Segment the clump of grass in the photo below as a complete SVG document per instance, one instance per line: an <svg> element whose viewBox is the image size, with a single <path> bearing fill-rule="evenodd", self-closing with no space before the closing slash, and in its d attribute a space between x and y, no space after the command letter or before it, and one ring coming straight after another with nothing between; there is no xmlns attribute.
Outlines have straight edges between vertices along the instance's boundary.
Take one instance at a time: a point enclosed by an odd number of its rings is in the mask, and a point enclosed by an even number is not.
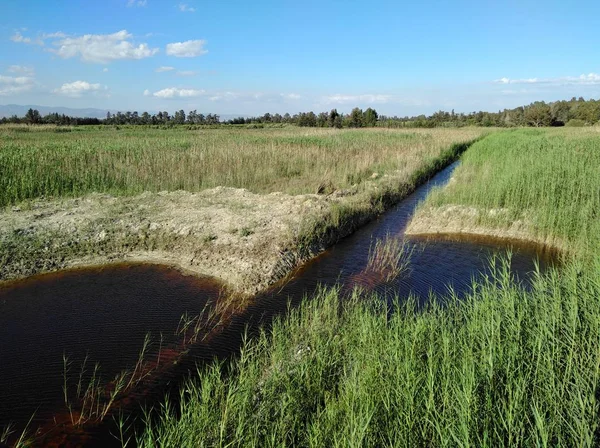
<svg viewBox="0 0 600 448"><path fill-rule="evenodd" d="M255 232L247 227L242 227L239 232L242 237L246 237L251 235Z"/></svg>
<svg viewBox="0 0 600 448"><path fill-rule="evenodd" d="M390 316L388 305L376 298L365 300L364 296L342 300L338 290L322 291L285 317L276 321L271 330L246 343L238 358L229 365L211 365L201 370L182 387L179 408L166 404L156 421L149 418L146 430L136 440L140 446L183 447L216 446L593 446L598 427L596 390L600 374L600 286L598 269L582 275L582 265L569 265L563 275L556 271L537 275L531 292L520 288L511 276L508 261L494 266L492 274L463 299L450 295L442 306L434 300L418 313L415 301L397 301Z"/></svg>
<svg viewBox="0 0 600 448"><path fill-rule="evenodd" d="M159 366L162 347L162 334L158 355L158 361L149 368L148 357L151 344L150 334L146 334L136 364L132 370L124 370L117 374L112 381L107 384L102 380L100 364L96 363L91 371L87 370L88 358L87 354L81 364L77 376L77 381L74 385L70 382L71 377L72 363L66 354L63 355L63 397L65 405L69 413L72 426L78 428L90 422L101 422L113 411L113 406L120 397L127 392L132 390L153 372Z"/></svg>
<svg viewBox="0 0 600 448"><path fill-rule="evenodd" d="M402 275L409 269L410 261L414 248L410 245L402 238L394 237L388 234L385 238L376 240L374 245L370 246L366 271L375 275L380 278L385 282L390 282Z"/></svg>

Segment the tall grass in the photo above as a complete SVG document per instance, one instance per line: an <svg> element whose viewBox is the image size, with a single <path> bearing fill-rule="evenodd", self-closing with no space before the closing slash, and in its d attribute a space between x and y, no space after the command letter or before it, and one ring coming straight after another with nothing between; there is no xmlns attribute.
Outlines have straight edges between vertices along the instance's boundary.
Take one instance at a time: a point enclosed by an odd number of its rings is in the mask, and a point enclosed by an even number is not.
<svg viewBox="0 0 600 448"><path fill-rule="evenodd" d="M521 130L492 135L474 144L462 157L462 162L455 172L455 182L431 195L425 205L436 206L455 204L486 210L495 210L501 213L486 213L479 216L480 224L494 228L502 228L517 220L525 221L535 236L554 237L563 240L576 251L597 253L600 249L600 134L596 128L574 129Z"/></svg>
<svg viewBox="0 0 600 448"><path fill-rule="evenodd" d="M137 436L140 447L282 446L409 446L593 446L599 422L597 392L600 375L600 267L584 277L580 266L572 266L562 275L553 270L546 275L538 274L531 292L524 292L511 277L507 261L493 267L492 275L463 300L451 296L443 306L434 301L417 314L414 300L396 302L392 315L378 298L341 301L336 290L323 291L274 324L271 331L246 344L238 359L229 364L207 366L182 388L179 407L166 404L157 423L149 422L146 431Z"/></svg>
<svg viewBox="0 0 600 448"><path fill-rule="evenodd" d="M442 130L331 130L293 128L252 130L244 129L207 129L190 131L180 128L166 130L152 129L78 128L77 132L57 133L50 129L33 132L20 132L12 127L0 127L0 207L27 199L52 196L76 196L91 192L105 192L122 195L131 195L146 191L178 190L197 191L218 186L245 188L261 193L279 191L292 194L316 192L320 185L327 184L339 189L357 185L374 175L405 173L410 174L454 144L472 141L484 132L480 129Z"/></svg>

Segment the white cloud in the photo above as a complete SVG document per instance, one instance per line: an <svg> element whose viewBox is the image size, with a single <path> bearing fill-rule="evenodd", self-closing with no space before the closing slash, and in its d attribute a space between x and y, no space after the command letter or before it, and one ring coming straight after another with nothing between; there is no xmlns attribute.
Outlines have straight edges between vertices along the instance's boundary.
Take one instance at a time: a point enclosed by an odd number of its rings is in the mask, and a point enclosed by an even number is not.
<svg viewBox="0 0 600 448"><path fill-rule="evenodd" d="M188 70L184 70L182 71L178 71L177 74L179 76L193 76L197 75L197 73L196 71Z"/></svg>
<svg viewBox="0 0 600 448"><path fill-rule="evenodd" d="M173 87L169 88L166 88L159 91L153 93L152 95L156 97L163 98L183 98L198 97L203 95L206 93L205 90L189 89L181 89Z"/></svg>
<svg viewBox="0 0 600 448"><path fill-rule="evenodd" d="M105 67L104 69L103 67L103 72L105 73L109 71L109 69Z"/></svg>
<svg viewBox="0 0 600 448"><path fill-rule="evenodd" d="M326 96L321 99L324 104L352 104L356 105L361 104L383 104L391 102L392 98L390 95L374 94L352 95L348 95L336 94L334 95Z"/></svg>
<svg viewBox="0 0 600 448"><path fill-rule="evenodd" d="M32 89L35 85L35 79L30 76L19 76L17 77L0 75L0 96L7 96L16 94L28 91Z"/></svg>
<svg viewBox="0 0 600 448"><path fill-rule="evenodd" d="M189 40L184 42L169 43L166 47L166 54L171 56L180 57L196 57L207 53L208 51L203 48L207 41L202 40Z"/></svg>
<svg viewBox="0 0 600 448"><path fill-rule="evenodd" d="M132 35L125 30L122 30L113 34L101 35L90 34L74 37L64 37L53 44L58 47L50 51L65 59L79 56L82 61L98 63L107 63L115 60L130 59L141 59L153 56L160 50L157 48L150 48L147 44L143 43L136 46L131 42Z"/></svg>
<svg viewBox="0 0 600 448"><path fill-rule="evenodd" d="M54 90L53 93L73 97L80 97L85 94L96 94L103 91L107 90L106 86L102 86L98 83L92 84L81 80L63 84L60 88Z"/></svg>
<svg viewBox="0 0 600 448"><path fill-rule="evenodd" d="M35 72L34 71L33 67L28 66L12 65L8 67L7 72L11 73L27 75L31 75Z"/></svg>
<svg viewBox="0 0 600 448"><path fill-rule="evenodd" d="M182 12L188 12L192 13L196 11L196 9L184 3L180 3L178 6L179 10Z"/></svg>
<svg viewBox="0 0 600 448"><path fill-rule="evenodd" d="M513 79L505 77L495 80L494 83L507 85L508 84L527 84L550 85L554 86L561 85L600 85L600 74L592 73L587 74L583 74L577 77L575 76L566 76L554 78L535 78Z"/></svg>
<svg viewBox="0 0 600 448"><path fill-rule="evenodd" d="M43 46L44 44L43 40L40 38L38 38L34 40L32 38L23 36L18 30L17 32L10 37L10 40L17 43L32 44Z"/></svg>
<svg viewBox="0 0 600 448"><path fill-rule="evenodd" d="M294 94L262 93L264 92L243 92L221 91L208 91L201 89L182 88L174 87L170 87L152 93L147 90L143 91L145 96L152 96L166 99L181 98L202 97L213 102L232 102L230 101L249 102L281 103L287 100L295 100L301 98L300 95Z"/></svg>
<svg viewBox="0 0 600 448"><path fill-rule="evenodd" d="M64 33L59 31L60 32L50 33L44 33L41 35L41 39L58 38L64 38L68 36Z"/></svg>
<svg viewBox="0 0 600 448"><path fill-rule="evenodd" d="M155 72L159 73L164 72L171 71L175 70L175 68L170 66L162 66L155 69Z"/></svg>
<svg viewBox="0 0 600 448"><path fill-rule="evenodd" d="M141 7L145 7L147 4L147 0L128 0L127 6L130 7L135 7L133 6Z"/></svg>

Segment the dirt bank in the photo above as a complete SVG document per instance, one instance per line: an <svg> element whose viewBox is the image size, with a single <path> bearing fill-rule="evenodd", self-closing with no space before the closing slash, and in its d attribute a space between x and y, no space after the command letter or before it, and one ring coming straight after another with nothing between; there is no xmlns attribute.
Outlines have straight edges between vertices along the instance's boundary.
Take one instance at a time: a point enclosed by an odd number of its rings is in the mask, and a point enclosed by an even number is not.
<svg viewBox="0 0 600 448"><path fill-rule="evenodd" d="M557 238L545 237L536 233L533 226L525 215L518 219L513 219L507 209L501 209L483 210L472 207L451 204L438 207L421 207L412 218L406 230L407 235L421 236L448 235L466 235L487 236L495 238L517 240L525 242L533 242L562 252L566 251L566 244ZM488 223L495 222L495 226Z"/></svg>
<svg viewBox="0 0 600 448"><path fill-rule="evenodd" d="M290 196L282 194L257 195L245 190L219 187L194 194L181 191L155 194L146 193L135 197L114 197L107 195L93 194L82 198L53 201L36 201L24 206L10 208L0 215L0 280L7 280L84 264L90 265L123 260L156 262L172 264L186 270L220 278L237 292L254 293L284 275L280 268L282 255L291 249L303 217L314 216L316 220L329 207L327 197L315 195Z"/></svg>

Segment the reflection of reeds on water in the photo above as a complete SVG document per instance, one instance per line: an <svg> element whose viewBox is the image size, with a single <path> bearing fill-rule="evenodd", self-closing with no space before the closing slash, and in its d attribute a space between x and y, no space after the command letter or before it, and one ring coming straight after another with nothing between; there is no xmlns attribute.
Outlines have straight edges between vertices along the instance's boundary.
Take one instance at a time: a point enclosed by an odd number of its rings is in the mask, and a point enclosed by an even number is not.
<svg viewBox="0 0 600 448"><path fill-rule="evenodd" d="M388 234L384 239L377 239L374 245L370 246L368 261L365 271L366 274L375 276L385 282L393 281L409 270L410 260L414 250L414 247L410 245L403 239L394 237Z"/></svg>

